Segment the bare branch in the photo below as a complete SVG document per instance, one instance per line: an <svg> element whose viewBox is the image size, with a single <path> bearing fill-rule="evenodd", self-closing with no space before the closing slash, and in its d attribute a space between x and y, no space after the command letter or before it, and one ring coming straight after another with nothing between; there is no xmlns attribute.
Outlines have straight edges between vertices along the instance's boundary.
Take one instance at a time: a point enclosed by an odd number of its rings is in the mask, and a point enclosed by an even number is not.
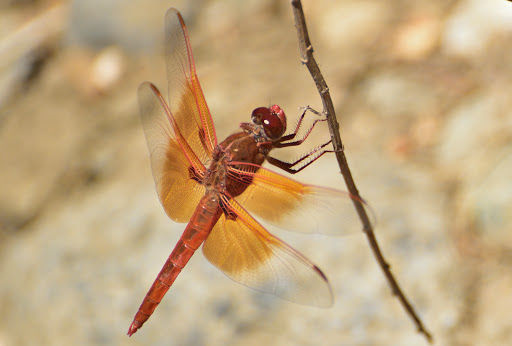
<svg viewBox="0 0 512 346"><path fill-rule="evenodd" d="M402 305L417 326L419 332L423 334L430 343L434 341L431 335L425 328L421 320L418 316L401 289L391 272L389 264L385 261L375 236L371 223L364 207L353 179L343 150L343 146L339 131L339 125L336 118L333 104L328 87L313 56L313 49L308 35L305 18L300 0L291 0L291 3L294 15L299 44L301 59L302 63L306 65L316 85L323 104L323 112L327 117L332 141L341 172L344 178L347 187L352 196L356 196L352 200L363 225L363 230L367 237L370 246L374 255L385 275L392 290L393 294L397 296Z"/></svg>

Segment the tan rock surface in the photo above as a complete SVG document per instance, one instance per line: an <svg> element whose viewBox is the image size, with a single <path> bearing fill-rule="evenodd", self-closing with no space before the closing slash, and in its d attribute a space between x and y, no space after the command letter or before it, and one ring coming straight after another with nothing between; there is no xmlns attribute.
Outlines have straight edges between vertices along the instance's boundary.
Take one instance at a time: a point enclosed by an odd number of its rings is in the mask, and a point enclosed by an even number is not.
<svg viewBox="0 0 512 346"><path fill-rule="evenodd" d="M343 237L311 236L282 232L278 235L320 265L333 284L336 302L331 309L310 308L269 297L232 282L210 265L198 251L149 321L131 338L125 336L133 316L185 226L169 220L158 202L151 175L148 154L138 114L136 87L144 80L152 80L164 90L165 80L161 43L165 8L173 5L183 11L190 33L199 75L220 139L235 131L257 105L280 104L293 124L300 106L309 105L320 110L320 101L306 69L300 65L291 10L287 1L221 1L155 2L75 1L64 15L60 42L51 37L29 55L0 56L0 99L0 345L426 345L388 287L361 233ZM315 52L334 99L347 156L360 191L370 203L378 218L377 236L399 282L440 345L507 345L512 338L511 293L512 159L512 61L510 57L512 42L512 3L502 0L487 1L485 11L474 1L303 1ZM41 1L34 5L26 2L0 9L3 44L53 1ZM333 157L328 155L294 178L304 182L344 188ZM316 131L312 143L325 141L328 135L326 128ZM107 82L95 75L105 68L112 68ZM296 157L300 153L286 150L280 157ZM31 61L43 61L37 74ZM110 60L98 67L106 53Z"/></svg>

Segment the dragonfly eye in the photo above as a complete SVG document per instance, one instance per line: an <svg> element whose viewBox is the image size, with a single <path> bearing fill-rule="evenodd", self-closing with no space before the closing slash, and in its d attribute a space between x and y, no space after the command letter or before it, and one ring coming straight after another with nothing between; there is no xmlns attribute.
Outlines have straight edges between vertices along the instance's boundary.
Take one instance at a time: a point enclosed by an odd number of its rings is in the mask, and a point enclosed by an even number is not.
<svg viewBox="0 0 512 346"><path fill-rule="evenodd" d="M261 125L269 139L276 140L282 137L282 136L286 130L286 117L284 112L278 105L274 105L269 108L263 107L256 108L252 113L252 121L257 125Z"/></svg>

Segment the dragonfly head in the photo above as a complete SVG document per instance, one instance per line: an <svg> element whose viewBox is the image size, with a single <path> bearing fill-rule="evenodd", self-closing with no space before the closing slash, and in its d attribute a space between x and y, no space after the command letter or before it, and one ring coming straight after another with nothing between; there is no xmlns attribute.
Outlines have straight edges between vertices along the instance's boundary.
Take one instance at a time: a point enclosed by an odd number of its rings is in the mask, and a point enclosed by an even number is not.
<svg viewBox="0 0 512 346"><path fill-rule="evenodd" d="M265 107L260 107L253 110L251 117L253 122L257 125L262 126L263 130L270 140L277 140L282 137L286 130L286 117L284 111L277 105L273 105L269 108Z"/></svg>

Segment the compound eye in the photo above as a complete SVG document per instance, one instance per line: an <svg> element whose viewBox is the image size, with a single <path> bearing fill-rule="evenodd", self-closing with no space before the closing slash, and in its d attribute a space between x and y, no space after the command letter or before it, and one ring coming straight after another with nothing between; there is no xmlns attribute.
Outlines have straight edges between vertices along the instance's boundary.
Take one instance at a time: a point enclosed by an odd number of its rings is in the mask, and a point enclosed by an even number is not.
<svg viewBox="0 0 512 346"><path fill-rule="evenodd" d="M266 107L260 107L255 109L254 109L251 116L252 121L257 125L262 125L262 118L267 117L270 113L270 109Z"/></svg>
<svg viewBox="0 0 512 346"><path fill-rule="evenodd" d="M281 138L286 130L286 117L284 112L278 105L274 105L270 107L270 111L268 115L262 118L262 125L266 134L270 139L275 140Z"/></svg>
<svg viewBox="0 0 512 346"><path fill-rule="evenodd" d="M260 107L255 109L252 114L252 121L257 125L261 125L269 139L274 140L281 138L286 130L286 117L284 112L278 105L274 105L269 108L264 107Z"/></svg>

